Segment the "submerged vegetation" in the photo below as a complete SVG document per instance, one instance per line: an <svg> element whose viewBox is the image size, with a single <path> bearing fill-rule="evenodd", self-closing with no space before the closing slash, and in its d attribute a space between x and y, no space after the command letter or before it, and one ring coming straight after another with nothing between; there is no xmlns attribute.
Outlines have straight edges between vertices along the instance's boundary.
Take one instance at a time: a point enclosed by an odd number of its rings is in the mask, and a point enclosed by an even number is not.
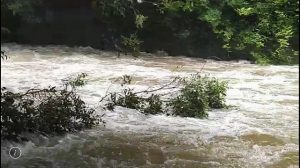
<svg viewBox="0 0 300 168"><path fill-rule="evenodd" d="M223 81L221 82L214 78L203 77L199 76L193 76L192 78L184 82L184 85L180 92L179 96L172 98L168 105L172 107L174 115L177 115L187 117L198 117L202 118L208 116L207 110L211 108L222 108L226 107L225 103L225 99L227 88L227 83Z"/></svg>
<svg viewBox="0 0 300 168"><path fill-rule="evenodd" d="M86 84L86 73L80 73L77 77L64 80L64 85L60 88L50 86L44 89L30 89L23 93L15 93L9 90L5 87L1 87L1 138L18 141L28 140L22 134L29 133L40 134L45 136L52 135L59 135L71 132L75 132L98 125L100 123L105 123L101 118L102 116L97 115L94 108L87 106L77 93L77 88ZM124 88L119 92L114 92L108 93L99 101L102 103L103 109L114 110L115 106L120 106L137 110L145 114L160 114L175 115L185 117L192 117L203 118L208 117L208 110L212 108L226 108L225 99L227 87L227 82L221 82L214 78L202 77L196 74L189 78L184 78L176 77L171 82L153 89L148 89L140 91L136 91L128 86L132 81L132 77L128 75L122 76L121 86ZM5 60L6 56L4 51L1 51L1 58ZM161 93L161 91L167 91L167 93Z"/></svg>
<svg viewBox="0 0 300 168"><path fill-rule="evenodd" d="M26 132L45 135L58 135L70 132L76 132L84 129L91 128L101 122L103 123L101 116L95 114L95 109L88 107L76 92L75 86L80 86L83 80L82 80L85 75L80 75L73 81L65 84L63 88L59 89L55 87L51 87L43 89L30 89L23 93L15 93L10 91L4 87L1 88L1 139L8 139L17 141L26 140L21 134Z"/></svg>
<svg viewBox="0 0 300 168"><path fill-rule="evenodd" d="M17 141L26 140L22 135L24 133L31 133L45 135L59 135L71 132L76 132L86 128L90 128L104 122L101 118L102 116L97 115L94 108L88 107L76 92L76 88L85 84L84 78L88 75L83 73L78 75L75 79L65 81L63 88L59 89L55 87L51 87L43 89L30 89L23 93L15 93L10 91L4 87L1 88L1 139L8 139ZM168 84L155 89L136 92L132 89L126 86L131 83L131 77L125 74L122 85L124 89L119 92L108 93L99 101L104 103L103 109L114 110L115 106L120 106L137 110L145 114L159 114L164 113L170 115L175 115L185 117L192 117L203 118L208 116L208 110L211 108L222 108L226 107L225 103L226 89L227 89L226 82L220 82L213 78L203 77L196 75L190 78L176 78ZM170 93L164 94L158 93L168 89L177 89L176 93L170 97Z"/></svg>
<svg viewBox="0 0 300 168"><path fill-rule="evenodd" d="M106 105L106 109L113 110L115 106L120 106L124 107L138 110L146 114L155 114L164 113L170 115L175 115L185 117L192 117L203 118L208 117L208 110L212 108L226 108L225 99L227 88L227 83L223 81L219 82L216 78L202 77L199 75L194 75L189 78L175 78L171 83L167 84L155 89L136 92L132 89L125 87L121 92L117 92L109 93L104 97L107 99L101 99L107 101ZM173 93L162 94L158 92L171 89L176 89L178 90L175 94Z"/></svg>
<svg viewBox="0 0 300 168"><path fill-rule="evenodd" d="M298 52L299 24L298 7L299 1L293 0L289 1L283 0L267 1L229 0L217 2L213 0L157 0L153 1L109 0L76 1L72 5L64 1L49 2L42 0L1 0L1 31L2 39L6 41L28 42L28 38L36 43L65 43L64 38L66 34L73 38L68 39L76 44L82 42L82 32L68 34L69 30L61 33L60 29L64 29L68 25L75 29L74 23L79 26L88 25L82 22L71 21L71 26L60 17L69 13L56 14L57 9L68 9L69 4L72 8L81 7L93 11L93 15L86 14L81 21L91 17L91 23L105 28L99 30L94 27L86 27L81 30L94 30L93 35L96 39L97 47L104 49L112 49L131 54L135 57L139 56L141 51L153 52L164 51L174 55L184 54L190 56L198 56L204 53L205 57L216 56L228 59L249 59L260 64L293 64L298 62ZM5 139L20 139L20 135L24 132L51 134L61 134L69 132L73 132L92 127L102 122L101 117L95 114L95 109L88 107L76 92L76 88L84 85L87 74L83 74L72 80L66 81L62 88L51 87L44 89L31 89L24 93L14 93L3 87L1 91L1 137ZM112 110L117 106L135 109L146 114L165 114L186 117L193 117L204 118L208 116L208 111L213 108L226 108L225 99L227 87L227 83L214 78L204 77L197 74L189 78L176 78L170 83L151 90L137 91L127 86L131 81L131 76L123 76L122 90L118 92L108 93L99 101L104 103L105 109ZM37 35L35 34L39 29L49 28L46 34L52 34L50 39L44 38L45 34ZM1 59L7 59L5 53L1 50ZM172 90L174 92L164 93L159 91ZM27 40L24 31L29 34ZM25 25L26 29L21 26Z"/></svg>

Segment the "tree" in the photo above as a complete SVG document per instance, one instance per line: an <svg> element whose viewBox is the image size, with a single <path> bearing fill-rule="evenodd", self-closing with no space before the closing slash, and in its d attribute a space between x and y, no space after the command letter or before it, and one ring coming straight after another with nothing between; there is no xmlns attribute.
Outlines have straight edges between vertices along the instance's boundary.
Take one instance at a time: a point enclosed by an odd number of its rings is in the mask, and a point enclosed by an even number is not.
<svg viewBox="0 0 300 168"><path fill-rule="evenodd" d="M224 40L224 47L229 51L243 51L244 53L251 54L257 63L289 64L293 62L295 57L298 56L298 51L294 51L290 43L291 38L298 35L299 31L298 22L299 22L298 15L298 7L299 1L275 0L253 1L255 0L226 0L219 2L212 0L191 0L187 1L175 0L163 0L164 10L171 11L193 13L197 13L197 18L195 18L209 23L214 33Z"/></svg>

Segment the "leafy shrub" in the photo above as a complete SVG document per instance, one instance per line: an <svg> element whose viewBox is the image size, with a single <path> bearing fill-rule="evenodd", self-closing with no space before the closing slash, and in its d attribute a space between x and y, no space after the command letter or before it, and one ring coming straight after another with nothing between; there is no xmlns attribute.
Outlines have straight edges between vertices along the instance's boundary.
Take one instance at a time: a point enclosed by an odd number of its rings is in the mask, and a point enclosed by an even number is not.
<svg viewBox="0 0 300 168"><path fill-rule="evenodd" d="M143 113L148 114L156 114L163 113L163 109L162 107L163 103L159 95L153 94L150 96L146 98L140 96L135 93L134 93L132 89L124 89L122 93L120 94L114 93L110 93L110 97L108 101L108 103L106 103L105 108L109 110L114 110L114 106L119 106L138 110Z"/></svg>
<svg viewBox="0 0 300 168"><path fill-rule="evenodd" d="M137 94L142 93L148 93L149 91L134 92L133 89L128 88L124 88L120 93L113 92L115 93L109 93L108 95L104 96L102 100L101 101L106 97L108 97L108 101L105 105L105 108L109 110L114 110L114 106L119 106L138 110L146 114L156 114L161 113L163 112L162 105L163 104L159 95L154 94L150 94L152 95L148 97L143 97ZM131 76L127 75L123 75L122 78L121 86L125 86L126 85L131 84L132 78Z"/></svg>
<svg viewBox="0 0 300 168"><path fill-rule="evenodd" d="M208 117L207 110L211 108L225 108L225 98L226 94L227 86L226 82L220 82L214 78L202 77L197 75L193 77L189 80L184 82L184 87L180 91L179 96L172 99L168 105L173 109L173 114L185 117L197 117L201 118Z"/></svg>
<svg viewBox="0 0 300 168"><path fill-rule="evenodd" d="M126 53L129 52L135 57L139 56L140 54L140 46L142 42L142 41L139 40L136 34L131 34L129 37L121 36L122 40L122 42L121 42Z"/></svg>
<svg viewBox="0 0 300 168"><path fill-rule="evenodd" d="M119 96L116 102L116 105L128 108L135 109L140 109L141 107L142 99L132 92L132 89L124 89L123 93L124 94Z"/></svg>
<svg viewBox="0 0 300 168"><path fill-rule="evenodd" d="M167 88L164 86L150 91L148 90L137 92L135 92L131 89L126 88L120 93L110 93L110 96L106 105L106 109L113 110L115 106L120 106L124 107L138 110L146 114L155 114L164 113L168 111L162 107L168 108L172 110L172 114L184 117L194 117L203 118L208 116L207 111L211 108L222 108L226 107L225 100L226 93L227 89L227 83L219 81L215 78L202 77L198 75L196 75L189 79L183 79L177 80L182 86L177 97L164 101L161 99L161 95L154 93L155 92ZM147 96L151 91L151 95L147 97ZM140 94L144 92L143 96L137 94Z"/></svg>
<svg viewBox="0 0 300 168"><path fill-rule="evenodd" d="M156 114L163 113L164 111L162 107L163 103L159 95L151 94L151 96L145 99L144 105L145 104L146 104L145 108L142 109L142 112L146 114Z"/></svg>
<svg viewBox="0 0 300 168"><path fill-rule="evenodd" d="M226 93L227 89L227 82L217 80L216 78L210 78L212 79L206 78L201 79L204 80L206 87L206 93L208 97L208 104L210 108L214 108L217 109L226 107L225 102ZM200 78L199 80L201 80Z"/></svg>
<svg viewBox="0 0 300 168"><path fill-rule="evenodd" d="M143 28L144 23L147 19L149 17L139 14L137 15L136 16L135 23L137 28Z"/></svg>
<svg viewBox="0 0 300 168"><path fill-rule="evenodd" d="M86 84L86 80L83 79L87 77L87 74L86 73L82 73L78 75L75 79L68 81L67 80L67 85L69 85L73 88L79 87L84 85Z"/></svg>
<svg viewBox="0 0 300 168"><path fill-rule="evenodd" d="M221 3L217 3L213 0L205 1L192 0L188 1L174 0L176 1L163 1L164 11L167 12L167 11L181 15L190 13L195 15L190 20L200 20L210 25L211 29L224 43L224 48L230 52L238 54L240 51L248 56L252 56L256 63L269 64L294 64L293 59L300 56L294 52L300 50L296 47L292 47L293 43L291 40L299 35L299 13L299 1L258 1L236 0L225 0ZM253 50L257 53L252 54ZM189 22L193 25L193 21Z"/></svg>
<svg viewBox="0 0 300 168"><path fill-rule="evenodd" d="M206 117L208 116L207 112L206 112L209 107L208 102L208 97L206 94L205 87L203 82L193 82L186 84L182 90L180 91L180 95L171 100L169 104L168 104L173 110L173 114L178 115L184 117Z"/></svg>
<svg viewBox="0 0 300 168"><path fill-rule="evenodd" d="M61 91L60 94L54 97L50 97L38 105L37 110L38 108L39 117L37 121L38 123L38 130L39 130L48 134L55 133L61 134L68 132L74 132L78 130L82 130L84 128L90 128L96 124L98 124L97 118L93 117L95 110L86 106L84 101L81 100L79 96L78 96L72 92L65 91Z"/></svg>
<svg viewBox="0 0 300 168"><path fill-rule="evenodd" d="M46 135L57 135L66 133L79 131L86 128L90 128L102 122L101 117L95 114L95 110L87 106L83 100L78 96L73 87L69 88L67 83L63 89L59 90L54 87L50 87L45 89L30 89L25 94L9 92L5 87L1 88L1 138L4 139L18 140L22 139L21 134L25 132L28 132Z"/></svg>

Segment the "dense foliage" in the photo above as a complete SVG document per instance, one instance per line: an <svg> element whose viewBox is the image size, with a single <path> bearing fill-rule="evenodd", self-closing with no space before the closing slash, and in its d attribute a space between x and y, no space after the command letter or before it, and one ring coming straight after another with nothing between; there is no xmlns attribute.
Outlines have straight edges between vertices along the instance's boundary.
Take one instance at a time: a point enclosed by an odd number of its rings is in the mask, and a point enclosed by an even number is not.
<svg viewBox="0 0 300 168"><path fill-rule="evenodd" d="M55 87L51 87L44 89L31 89L23 93L15 93L10 91L4 87L1 88L1 139L24 140L22 133L30 132L31 133L46 135L58 135L66 133L79 131L86 128L90 128L102 122L101 117L95 114L95 110L87 106L77 93L74 86L78 86L82 85L82 75L79 75L74 82L67 83L62 89L58 89Z"/></svg>
<svg viewBox="0 0 300 168"><path fill-rule="evenodd" d="M159 24L169 28L179 40L188 42L184 45L194 45L187 41L196 42L204 39L191 37L192 36L203 36L200 31L194 28L199 27L208 26L217 37L223 41L223 47L227 50L230 55L250 55L257 63L266 64L270 63L275 64L288 64L295 63L298 59L298 50L297 46L292 46L293 41L299 34L299 28L298 24L299 20L298 10L299 1L294 0L290 1L285 0L269 1L227 0L218 2L211 0L192 0L186 1L178 0L146 1L139 4L132 1L124 0L109 2L105 1L107 6L108 2L110 4L109 9L113 11L120 11L114 13L125 17L126 10L131 17L140 18L135 20L137 29L134 30L138 32L138 28L143 28L149 31L146 26L153 28L154 20L162 18L162 23ZM177 23L179 18L184 25ZM103 0L94 0L97 2L104 2ZM151 4L152 6L147 6L144 4ZM157 15L156 10L161 14ZM151 12L148 10L154 10ZM139 33L143 36L143 33Z"/></svg>
<svg viewBox="0 0 300 168"><path fill-rule="evenodd" d="M66 79L62 88L51 87L43 89L30 89L23 93L15 93L10 91L4 87L1 88L1 138L18 141L27 140L22 134L27 133L41 134L46 136L49 135L58 135L70 132L75 132L87 128L91 128L101 122L104 123L100 116L95 114L95 110L87 106L76 92L76 88L86 84L85 78L88 74L82 73L73 79ZM129 88L127 85L131 84L132 77L128 75L123 75L121 86L124 87L120 92L107 93L100 101L105 100L104 109L114 110L115 106L120 106L138 110L145 114L158 114L162 113L187 117L192 117L203 118L208 116L207 111L211 108L226 108L225 101L227 86L226 82L221 82L214 78L202 77L197 74L189 78L182 78L176 77L169 83L154 89L149 89L142 91L135 92L134 89ZM173 89L179 91L174 95L170 92L166 94L158 93L163 90L170 90ZM6 56L3 50L0 55L4 59Z"/></svg>
<svg viewBox="0 0 300 168"><path fill-rule="evenodd" d="M299 17L298 12L299 1L293 0L265 0L261 1L247 0L224 0L220 1L210 0L162 0L146 1L140 0L136 1L128 0L91 0L90 5L97 15L97 22L104 26L104 30L99 31L99 38L103 38L103 47L110 43L113 47L117 43L123 47L123 51L130 52L136 56L139 54L140 49L151 52L158 50L164 50L171 54L177 55L182 54L193 56L201 56L205 55L214 56L218 56L224 59L250 58L258 63L265 64L290 64L298 62ZM43 22L42 18L46 16L42 9L51 7L51 3L43 0L1 0L2 15L1 26L2 33L8 32L18 25L10 23L8 19L16 20L17 23L18 18L30 22ZM67 0L59 2L54 2L58 5L67 3Z"/></svg>
<svg viewBox="0 0 300 168"><path fill-rule="evenodd" d="M227 82L221 82L214 78L203 77L199 76L195 76L188 80L184 82L184 87L180 91L179 96L172 98L168 105L172 108L174 114L177 115L187 117L200 117L200 118L208 116L207 110L211 108L222 108L226 107L225 103L225 99L227 87Z"/></svg>
<svg viewBox="0 0 300 168"><path fill-rule="evenodd" d="M181 12L196 13L197 19L207 22L211 27L214 33L223 39L225 48L232 51L242 51L250 54L255 58L258 63L267 63L280 64L284 63L288 64L293 62L298 53L291 47L291 40L295 35L299 33L299 17L298 12L299 1L293 0L268 0L260 1L238 0L226 0L218 2L210 0L191 0L187 1L171 0L164 0L164 8L170 11Z"/></svg>
<svg viewBox="0 0 300 168"><path fill-rule="evenodd" d="M128 75L124 75L122 79L121 87L122 85L123 89L119 92L115 92L109 93L102 98L100 102L104 101L105 100L104 108L110 110L114 110L115 106L119 106L138 110L143 113L146 114L156 114L163 113L164 111L162 107L163 105L163 101L161 100L161 96L158 94L153 94L152 92L158 91L164 88L164 86L154 90L148 91L150 90L139 91L141 92L135 92L134 90L126 86L130 84L131 84L132 78L132 77ZM140 95L143 94L145 95Z"/></svg>

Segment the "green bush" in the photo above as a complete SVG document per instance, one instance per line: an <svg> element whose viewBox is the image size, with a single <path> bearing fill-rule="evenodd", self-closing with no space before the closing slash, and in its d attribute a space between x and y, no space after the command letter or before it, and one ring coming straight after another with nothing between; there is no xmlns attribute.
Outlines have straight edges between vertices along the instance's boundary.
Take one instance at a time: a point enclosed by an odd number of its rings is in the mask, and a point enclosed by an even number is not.
<svg viewBox="0 0 300 168"><path fill-rule="evenodd" d="M119 97L118 98L116 102L116 105L128 108L135 109L140 109L141 107L142 99L138 96L132 92L132 89L124 89L123 93L124 94Z"/></svg>
<svg viewBox="0 0 300 168"><path fill-rule="evenodd" d="M198 76L194 76L189 80L184 82L184 86L180 91L179 96L176 97L170 100L168 104L173 110L173 114L184 117L196 117L201 118L208 117L207 111L211 108L225 108L225 98L226 94L227 86L226 82L219 82L216 78L211 78Z"/></svg>
<svg viewBox="0 0 300 168"><path fill-rule="evenodd" d="M227 107L225 103L225 99L227 88L227 83L219 81L215 78L202 77L198 75L196 75L191 78L186 80L184 79L177 80L182 87L179 92L177 97L167 100L163 101L160 94L155 94L155 92L166 88L166 86L163 86L158 89L135 92L131 89L126 88L120 93L109 93L110 96L106 105L106 109L113 110L115 106L120 106L124 107L138 110L143 113L148 114L156 114L168 112L167 108L172 110L171 114L186 117L192 117L203 118L208 116L207 111L213 108L222 108ZM149 92L153 93L147 97L147 96ZM137 95L143 93L143 96Z"/></svg>
<svg viewBox="0 0 300 168"><path fill-rule="evenodd" d="M163 102L160 97L159 95L152 94L151 96L145 99L145 103L143 104L146 104L145 108L142 109L142 112L146 114L156 114L163 113L164 111L162 107L163 103Z"/></svg>
<svg viewBox="0 0 300 168"><path fill-rule="evenodd" d="M125 51L125 53L129 52L130 53L135 57L138 57L140 54L140 46L142 42L142 41L139 40L136 34L131 34L129 37L121 36L122 40L121 42Z"/></svg>
<svg viewBox="0 0 300 168"><path fill-rule="evenodd" d="M114 106L119 106L138 110L143 113L148 114L156 114L161 113L163 112L162 105L163 104L161 100L159 95L152 94L152 95L146 98L139 96L135 93L134 93L132 89L124 89L122 93L120 94L114 93L110 93L110 95L109 102L105 105L106 109L110 110L114 110Z"/></svg>
<svg viewBox="0 0 300 168"><path fill-rule="evenodd" d="M50 87L45 89L31 89L24 93L15 93L8 91L5 87L1 88L1 139L8 139L17 141L23 139L21 134L27 132L46 135L58 135L66 133L79 131L86 128L90 128L102 122L101 117L95 114L95 110L93 108L89 108L81 98L77 94L72 86L70 90L67 83L64 88L59 90L54 87Z"/></svg>
<svg viewBox="0 0 300 168"><path fill-rule="evenodd" d="M217 80L216 78L210 78L212 79L206 78L203 79L206 84L206 93L208 97L208 104L210 108L213 108L217 109L226 107L225 102L226 93L227 89L227 82Z"/></svg>

